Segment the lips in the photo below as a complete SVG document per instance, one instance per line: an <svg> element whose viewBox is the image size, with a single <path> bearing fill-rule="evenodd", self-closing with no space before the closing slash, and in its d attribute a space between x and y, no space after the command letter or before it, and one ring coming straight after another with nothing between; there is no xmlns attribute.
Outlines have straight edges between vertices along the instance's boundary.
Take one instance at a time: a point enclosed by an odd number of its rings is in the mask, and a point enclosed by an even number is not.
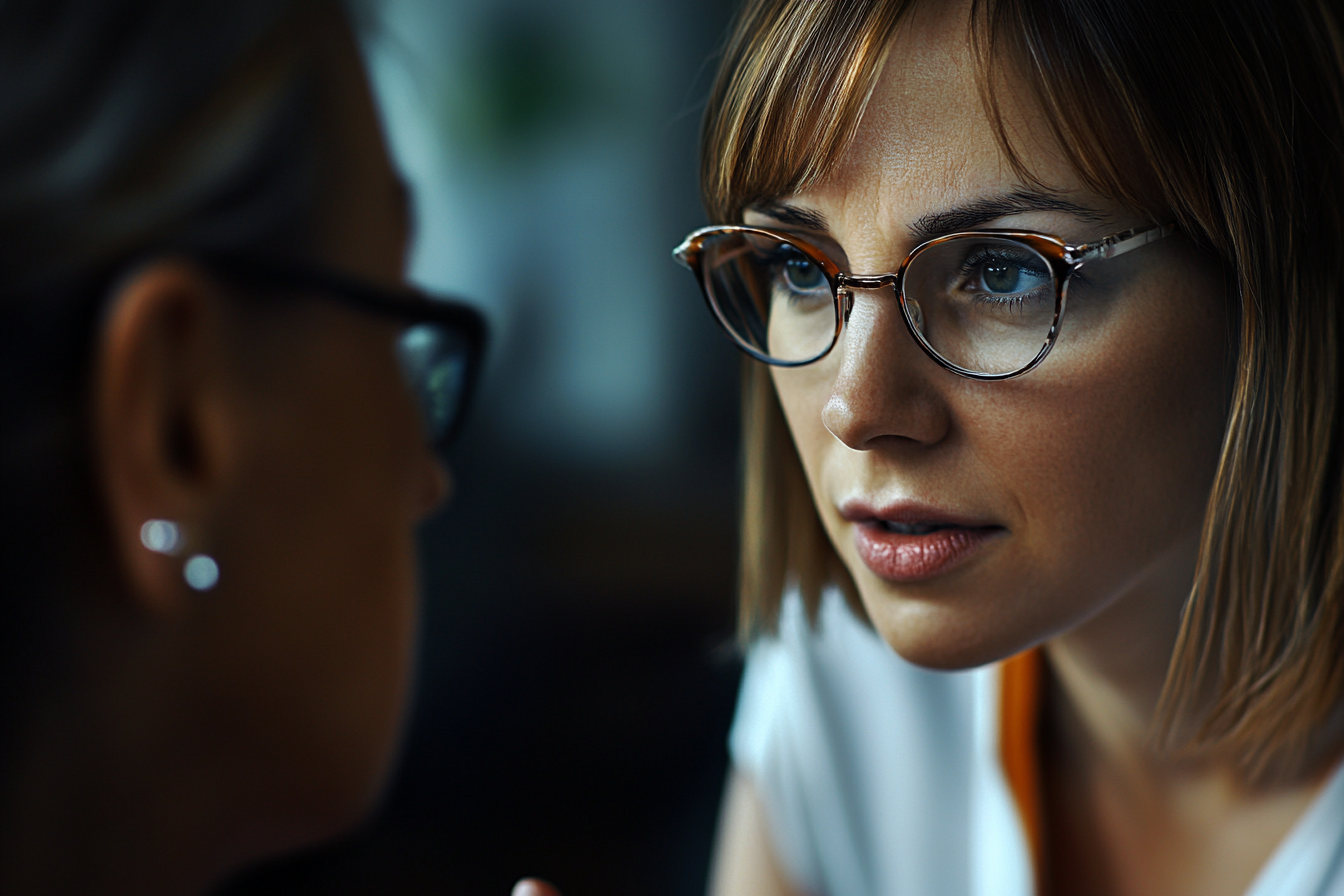
<svg viewBox="0 0 1344 896"><path fill-rule="evenodd" d="M874 574L888 581L902 583L925 581L947 573L967 562L990 542L1006 532L1002 526L959 516L921 505L909 504L895 505L876 510L858 503L850 503L841 508L841 516L855 525L855 544L861 559Z"/></svg>

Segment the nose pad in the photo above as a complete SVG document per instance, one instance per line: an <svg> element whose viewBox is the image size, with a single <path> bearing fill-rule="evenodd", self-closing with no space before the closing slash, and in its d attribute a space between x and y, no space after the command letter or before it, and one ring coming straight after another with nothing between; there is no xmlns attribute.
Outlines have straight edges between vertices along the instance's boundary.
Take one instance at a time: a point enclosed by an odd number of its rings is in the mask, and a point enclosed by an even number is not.
<svg viewBox="0 0 1344 896"><path fill-rule="evenodd" d="M848 324L854 305L854 296L852 290L843 287L840 292L840 298L843 310L842 316L844 324Z"/></svg>
<svg viewBox="0 0 1344 896"><path fill-rule="evenodd" d="M915 329L920 335L924 335L924 327L925 319L919 302L907 298L905 304L909 314L909 318Z"/></svg>

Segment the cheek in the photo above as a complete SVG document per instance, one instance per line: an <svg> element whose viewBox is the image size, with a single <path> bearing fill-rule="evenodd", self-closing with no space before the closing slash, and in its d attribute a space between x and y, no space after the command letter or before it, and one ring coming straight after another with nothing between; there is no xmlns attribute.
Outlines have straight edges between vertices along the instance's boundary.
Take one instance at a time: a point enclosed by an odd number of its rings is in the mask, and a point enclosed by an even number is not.
<svg viewBox="0 0 1344 896"><path fill-rule="evenodd" d="M1030 562L1018 570L1025 582L1037 582L1061 600L1078 602L1080 611L1110 599L1167 549L1200 527L1222 435L1218 383L1198 370L1177 370L1156 363L1151 369L1068 389L1069 399L1050 389L1013 391L986 409L983 428L967 437L982 461L983 478L988 488L1011 499L1012 536Z"/></svg>
<svg viewBox="0 0 1344 896"><path fill-rule="evenodd" d="M769 372L789 430L810 484L815 492L823 461L828 455L848 451L824 425L823 412L830 398L838 366L834 353L811 365L799 368L771 368Z"/></svg>
<svg viewBox="0 0 1344 896"><path fill-rule="evenodd" d="M992 614L993 624L1015 636L1009 651L1065 630L1119 599L1154 600L1161 612L1174 616L1187 594L1193 570L1192 548L1200 530L1225 427L1229 364L1228 325L1216 281L1197 277L1166 283L1163 293L1137 297L1151 313L1118 319L1102 339L1067 341L1067 325L1057 350L1040 369L1016 381L967 387L957 409L967 447L986 489L1003 498L1012 534L993 585L1012 598ZM1176 557L1183 571L1169 578Z"/></svg>
<svg viewBox="0 0 1344 896"><path fill-rule="evenodd" d="M1144 577L1198 534L1222 439L1230 369L1228 323L1216 275L1195 265L1188 276L1159 278L1163 291L1133 298L1146 312L1120 316L1107 327L1105 339L1091 340L1065 326L1060 343L1041 367L1018 379L989 383L960 378L924 364L910 369L924 414L935 403L949 424L929 443L905 438L875 440L869 450L852 450L829 433L821 421L839 370L829 359L807 368L772 371L779 397L827 530L858 584L873 621L898 653L929 666L962 667L997 659L1074 626L1110 602L1143 586ZM850 530L827 501L827 494L872 494L884 489L986 514L1007 526L1011 535L983 562L920 587L896 587L876 577L859 560ZM894 433L917 431L901 421L913 408L894 392L884 407ZM1188 581L1168 595L1171 602L1183 601Z"/></svg>
<svg viewBox="0 0 1344 896"><path fill-rule="evenodd" d="M368 612L368 606L406 600L413 571L413 539L416 516L416 472L425 462L415 410L397 372L390 338L384 338L380 327L367 334L356 327L333 340L329 356L321 358L300 386L297 407L302 407L285 439L272 446L276 462L267 472L274 512L294 527L287 538L293 563L286 563L284 554L275 558L276 566L290 568L294 586L306 580L309 590L324 594L329 618Z"/></svg>
<svg viewBox="0 0 1344 896"><path fill-rule="evenodd" d="M1133 304L1148 313L1124 315L1097 338L1064 339L1037 377L1025 377L995 397L996 412L986 404L982 441L1001 445L995 466L1000 476L1032 483L1031 489L1018 488L1027 536L1048 532L1061 546L1054 551L1060 561L1087 555L1137 571L1144 560L1201 524L1225 426L1229 363L1228 326L1216 282L1207 276L1190 276L1134 297Z"/></svg>
<svg viewBox="0 0 1344 896"><path fill-rule="evenodd" d="M277 793L289 793L290 808L312 814L316 823L339 827L359 815L379 788L399 728L410 669L416 614L414 529L417 515L413 470L424 461L415 411L399 379L388 339L338 331L329 350L320 351L274 408L286 418L273 420L256 448L260 458L246 484L235 543L220 545L221 597L240 603L236 647L250 656L247 683L239 683L252 724L265 729Z"/></svg>

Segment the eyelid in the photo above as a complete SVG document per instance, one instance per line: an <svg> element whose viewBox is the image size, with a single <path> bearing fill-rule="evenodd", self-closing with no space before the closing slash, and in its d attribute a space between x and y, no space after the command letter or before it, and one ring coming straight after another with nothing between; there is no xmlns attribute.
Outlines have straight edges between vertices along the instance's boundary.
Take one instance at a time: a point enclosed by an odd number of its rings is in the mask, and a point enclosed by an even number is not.
<svg viewBox="0 0 1344 896"><path fill-rule="evenodd" d="M760 225L797 237L821 250L830 260L843 270L848 270L848 260L845 253L836 240L824 231L816 231L785 224L771 219Z"/></svg>
<svg viewBox="0 0 1344 896"><path fill-rule="evenodd" d="M974 252L967 256L963 263L968 263L994 257L1001 258L1016 263L1024 261L1029 262L1048 273L1048 268L1043 265L1039 256L1025 247L1012 249L1002 246L982 246L975 247Z"/></svg>

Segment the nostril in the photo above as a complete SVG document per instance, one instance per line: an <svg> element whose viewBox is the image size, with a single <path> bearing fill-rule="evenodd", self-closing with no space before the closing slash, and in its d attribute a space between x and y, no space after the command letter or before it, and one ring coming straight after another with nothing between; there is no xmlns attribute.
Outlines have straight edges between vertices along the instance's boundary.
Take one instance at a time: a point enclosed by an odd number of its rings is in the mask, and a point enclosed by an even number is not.
<svg viewBox="0 0 1344 896"><path fill-rule="evenodd" d="M837 440L849 447L859 450L861 446L862 436L856 435L854 410L844 396L833 393L823 407L821 417L823 427Z"/></svg>

